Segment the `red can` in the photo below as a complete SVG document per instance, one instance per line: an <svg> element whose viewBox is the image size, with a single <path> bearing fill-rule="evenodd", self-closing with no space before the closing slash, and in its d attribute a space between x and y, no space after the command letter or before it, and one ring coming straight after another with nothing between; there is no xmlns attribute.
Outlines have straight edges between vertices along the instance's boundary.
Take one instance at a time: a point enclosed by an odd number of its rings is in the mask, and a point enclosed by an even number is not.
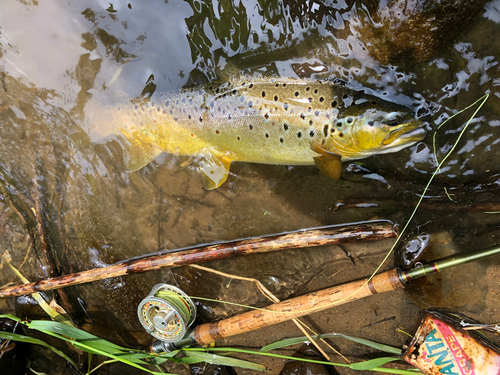
<svg viewBox="0 0 500 375"><path fill-rule="evenodd" d="M488 342L472 336L466 331L460 328L460 324L440 312L427 312L416 334L404 354L406 361L422 370L425 374L472 375L500 375L500 350Z"/></svg>

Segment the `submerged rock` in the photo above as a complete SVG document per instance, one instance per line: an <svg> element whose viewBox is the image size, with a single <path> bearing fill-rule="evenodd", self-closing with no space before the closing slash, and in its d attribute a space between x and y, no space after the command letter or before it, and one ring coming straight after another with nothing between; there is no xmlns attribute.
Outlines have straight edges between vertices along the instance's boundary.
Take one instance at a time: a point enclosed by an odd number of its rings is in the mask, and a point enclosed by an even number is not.
<svg viewBox="0 0 500 375"><path fill-rule="evenodd" d="M373 2L366 4L370 9L370 20L355 27L359 32L367 47L370 55L382 64L415 64L428 60L447 44L454 40L471 25L475 17L484 11L485 0L445 0L441 1L421 0L392 0L378 2L378 6Z"/></svg>

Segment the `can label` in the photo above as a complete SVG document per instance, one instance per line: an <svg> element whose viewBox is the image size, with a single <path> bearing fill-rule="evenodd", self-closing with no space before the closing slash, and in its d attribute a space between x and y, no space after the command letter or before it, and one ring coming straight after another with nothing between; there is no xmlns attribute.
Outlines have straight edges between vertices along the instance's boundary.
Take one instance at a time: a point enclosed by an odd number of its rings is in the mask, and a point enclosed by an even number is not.
<svg viewBox="0 0 500 375"><path fill-rule="evenodd" d="M500 375L500 353L493 348L477 340L464 331L454 327L440 314L428 313L424 318L415 336L404 354L405 360L428 374L469 375Z"/></svg>

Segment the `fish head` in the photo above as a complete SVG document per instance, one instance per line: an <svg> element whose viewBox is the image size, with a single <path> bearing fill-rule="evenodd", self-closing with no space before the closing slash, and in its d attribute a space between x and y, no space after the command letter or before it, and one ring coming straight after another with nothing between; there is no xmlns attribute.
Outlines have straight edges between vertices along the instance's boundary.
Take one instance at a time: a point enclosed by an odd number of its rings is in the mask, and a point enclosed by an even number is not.
<svg viewBox="0 0 500 375"><path fill-rule="evenodd" d="M352 156L347 153L346 157L365 157L374 154L396 152L423 139L426 133L425 123L415 118L408 108L390 103L383 104L375 101L369 101L350 107L343 112L341 118L337 119L333 125L337 131L332 133L336 143L351 149Z"/></svg>

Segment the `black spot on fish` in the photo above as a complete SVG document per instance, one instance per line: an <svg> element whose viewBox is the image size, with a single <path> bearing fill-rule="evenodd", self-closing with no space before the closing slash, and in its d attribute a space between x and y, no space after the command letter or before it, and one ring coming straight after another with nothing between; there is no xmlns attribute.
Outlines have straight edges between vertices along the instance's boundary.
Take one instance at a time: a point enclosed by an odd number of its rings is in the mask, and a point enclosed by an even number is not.
<svg viewBox="0 0 500 375"><path fill-rule="evenodd" d="M289 106L289 104L288 103L284 103L284 110L288 110Z"/></svg>
<svg viewBox="0 0 500 375"><path fill-rule="evenodd" d="M188 115L188 119L191 120L192 118L192 116L190 115Z"/></svg>
<svg viewBox="0 0 500 375"><path fill-rule="evenodd" d="M315 111L315 116L319 116L320 112L319 111Z"/></svg>
<svg viewBox="0 0 500 375"><path fill-rule="evenodd" d="M373 105L377 105L378 104L377 101L373 101L371 102Z"/></svg>
<svg viewBox="0 0 500 375"><path fill-rule="evenodd" d="M311 130L309 134L311 136L309 137L314 137L315 133L314 130Z"/></svg>
<svg viewBox="0 0 500 375"><path fill-rule="evenodd" d="M312 107L308 107L308 112L312 112Z"/></svg>
<svg viewBox="0 0 500 375"><path fill-rule="evenodd" d="M251 84L250 83L249 88L253 88L253 86L255 85Z"/></svg>
<svg viewBox="0 0 500 375"><path fill-rule="evenodd" d="M309 91L310 89L310 87L306 87L306 91Z"/></svg>
<svg viewBox="0 0 500 375"><path fill-rule="evenodd" d="M199 120L201 123L202 121L202 117L200 115Z"/></svg>
<svg viewBox="0 0 500 375"><path fill-rule="evenodd" d="M249 100L248 105L250 108L253 106L253 102L251 101L250 102Z"/></svg>
<svg viewBox="0 0 500 375"><path fill-rule="evenodd" d="M284 139L282 138L280 138L280 143L284 143Z"/></svg>
<svg viewBox="0 0 500 375"><path fill-rule="evenodd" d="M332 108L335 108L337 106L337 102L335 101L334 100L331 104Z"/></svg>
<svg viewBox="0 0 500 375"><path fill-rule="evenodd" d="M267 133L265 134L266 138L269 138L269 133Z"/></svg>
<svg viewBox="0 0 500 375"><path fill-rule="evenodd" d="M266 96L266 92L264 91L262 91L262 97L264 98Z"/></svg>
<svg viewBox="0 0 500 375"><path fill-rule="evenodd" d="M280 84L276 83L276 87L279 87L279 85Z"/></svg>
<svg viewBox="0 0 500 375"><path fill-rule="evenodd" d="M304 121L306 117L304 113L301 113L300 117L301 117Z"/></svg>
<svg viewBox="0 0 500 375"><path fill-rule="evenodd" d="M239 135L237 138L238 142L240 139Z"/></svg>
<svg viewBox="0 0 500 375"><path fill-rule="evenodd" d="M309 123L312 127L313 124L313 120L310 120Z"/></svg>
<svg viewBox="0 0 500 375"><path fill-rule="evenodd" d="M298 97L299 96L299 92L295 92L295 96Z"/></svg>
<svg viewBox="0 0 500 375"><path fill-rule="evenodd" d="M287 84L285 83L283 83L283 87L286 87Z"/></svg>
<svg viewBox="0 0 500 375"><path fill-rule="evenodd" d="M157 107L157 112L160 112L161 110L161 108L159 107ZM120 110L119 108L118 110Z"/></svg>
<svg viewBox="0 0 500 375"><path fill-rule="evenodd" d="M253 129L253 125L249 125L249 129L252 130Z"/></svg>
<svg viewBox="0 0 500 375"><path fill-rule="evenodd" d="M329 136L328 135L328 124L325 124L323 130L325 137Z"/></svg>
<svg viewBox="0 0 500 375"><path fill-rule="evenodd" d="M335 132L335 128L332 127L330 130L331 133L334 133Z"/></svg>
<svg viewBox="0 0 500 375"><path fill-rule="evenodd" d="M314 92L316 95L318 93L318 89L315 89Z"/></svg>
<svg viewBox="0 0 500 375"><path fill-rule="evenodd" d="M278 101L278 99L279 99L277 95L274 96L274 101Z"/></svg>
<svg viewBox="0 0 500 375"><path fill-rule="evenodd" d="M374 126L374 121L368 121L367 124L369 126Z"/></svg>
<svg viewBox="0 0 500 375"><path fill-rule="evenodd" d="M267 119L269 119L269 114L267 113L263 116Z"/></svg>
<svg viewBox="0 0 500 375"><path fill-rule="evenodd" d="M284 125L283 126L285 131L287 131L289 128L288 124L284 123Z"/></svg>
<svg viewBox="0 0 500 375"><path fill-rule="evenodd" d="M300 132L298 132L297 135L298 138L301 138L302 137L302 133Z"/></svg>
<svg viewBox="0 0 500 375"><path fill-rule="evenodd" d="M342 121L341 123L340 121L336 123L337 128L338 127L342 127Z"/></svg>
<svg viewBox="0 0 500 375"><path fill-rule="evenodd" d="M353 118L352 117L348 117L346 120L347 123L350 124L353 122Z"/></svg>
<svg viewBox="0 0 500 375"><path fill-rule="evenodd" d="M230 113L228 116L228 119L231 119L232 117L232 115Z"/></svg>
<svg viewBox="0 0 500 375"><path fill-rule="evenodd" d="M324 100L324 97L320 97L319 100L321 102L325 101Z"/></svg>
<svg viewBox="0 0 500 375"><path fill-rule="evenodd" d="M308 98L308 101L311 102L314 100L312 98Z"/></svg>
<svg viewBox="0 0 500 375"><path fill-rule="evenodd" d="M346 94L345 94L343 95L343 99L345 99L349 96Z"/></svg>
<svg viewBox="0 0 500 375"><path fill-rule="evenodd" d="M233 96L234 95L238 92L237 91L235 88L232 92Z"/></svg>
<svg viewBox="0 0 500 375"><path fill-rule="evenodd" d="M343 138L341 137L343 137L343 133L339 133L339 137Z"/></svg>
<svg viewBox="0 0 500 375"><path fill-rule="evenodd" d="M392 126L396 126L400 124L396 121L392 122L390 125Z"/></svg>
<svg viewBox="0 0 500 375"><path fill-rule="evenodd" d="M216 134L220 134L220 131L219 130L215 130Z"/></svg>

